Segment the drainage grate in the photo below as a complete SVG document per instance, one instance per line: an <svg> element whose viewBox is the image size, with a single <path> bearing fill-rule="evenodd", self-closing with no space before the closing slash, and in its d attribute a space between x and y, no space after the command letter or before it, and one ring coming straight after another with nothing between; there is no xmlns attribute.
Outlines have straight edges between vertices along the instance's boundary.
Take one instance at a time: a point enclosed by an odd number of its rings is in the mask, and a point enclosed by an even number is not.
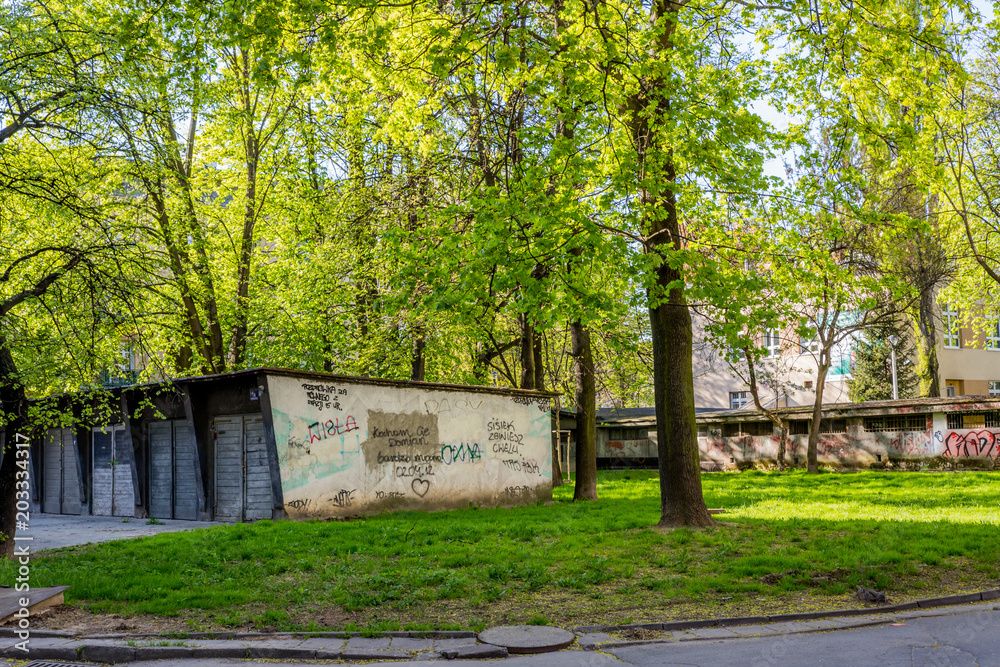
<svg viewBox="0 0 1000 667"><path fill-rule="evenodd" d="M55 661L41 660L34 660L23 665L22 667L93 667L82 663L72 663Z"/></svg>

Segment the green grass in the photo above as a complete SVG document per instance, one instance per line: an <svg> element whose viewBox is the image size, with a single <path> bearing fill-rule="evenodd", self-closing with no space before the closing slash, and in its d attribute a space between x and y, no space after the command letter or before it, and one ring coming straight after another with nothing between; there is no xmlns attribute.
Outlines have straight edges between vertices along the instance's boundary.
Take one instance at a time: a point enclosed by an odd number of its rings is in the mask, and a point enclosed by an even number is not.
<svg viewBox="0 0 1000 667"><path fill-rule="evenodd" d="M32 559L32 586L68 585L67 599L96 613L143 614L186 619L191 628L257 627L291 631L325 628L378 630L477 627L496 622L575 624L622 619L733 613L737 616L752 610L844 606L857 584L882 590L895 600L997 585L1000 574L1000 473L829 473L811 477L801 472L705 474L703 480L707 504L728 510L716 528L657 531L659 487L655 473L630 471L601 474L598 487L600 502L572 503L572 486L556 488L554 505L507 509L474 509L435 513L406 512L346 522L264 522L218 527L66 550ZM14 579L13 564L0 565L0 582Z"/></svg>

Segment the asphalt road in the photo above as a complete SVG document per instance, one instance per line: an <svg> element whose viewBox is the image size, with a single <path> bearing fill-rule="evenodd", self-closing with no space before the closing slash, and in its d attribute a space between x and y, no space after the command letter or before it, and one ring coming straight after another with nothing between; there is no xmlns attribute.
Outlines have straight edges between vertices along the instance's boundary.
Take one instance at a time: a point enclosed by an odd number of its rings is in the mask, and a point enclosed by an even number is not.
<svg viewBox="0 0 1000 667"><path fill-rule="evenodd" d="M925 667L973 667L1000 666L1000 610L989 609L953 615L913 619L900 626L884 625L830 632L784 635L774 637L643 645L607 650L625 663L642 667L665 666L706 667L720 665L736 665L750 667L780 666Z"/></svg>

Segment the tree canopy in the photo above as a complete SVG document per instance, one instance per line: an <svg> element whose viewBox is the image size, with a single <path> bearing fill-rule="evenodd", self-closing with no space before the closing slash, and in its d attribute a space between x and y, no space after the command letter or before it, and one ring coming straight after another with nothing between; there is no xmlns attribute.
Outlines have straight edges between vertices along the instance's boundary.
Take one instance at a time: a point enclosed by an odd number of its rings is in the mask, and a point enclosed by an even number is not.
<svg viewBox="0 0 1000 667"><path fill-rule="evenodd" d="M360 375L557 389L566 394L581 424L593 423L595 404L656 403L664 525L711 523L701 498L692 383L692 306L718 314L713 335L727 348L742 349L752 368L760 323L815 330L827 355L847 316L858 330L938 287L908 284L891 260L892 240L944 228L996 282L989 227L993 221L995 69L990 50L970 69L962 61L976 15L964 2L720 2L716 0L604 0L588 3L482 0L458 3L144 1L128 4L14 0L0 23L0 353L8 355L9 403L66 388L94 384L123 347L145 359L146 379L273 365ZM596 498L593 431L581 432L577 498ZM911 187L904 206L887 194L902 182ZM790 165L782 177L772 167L781 159Z"/></svg>

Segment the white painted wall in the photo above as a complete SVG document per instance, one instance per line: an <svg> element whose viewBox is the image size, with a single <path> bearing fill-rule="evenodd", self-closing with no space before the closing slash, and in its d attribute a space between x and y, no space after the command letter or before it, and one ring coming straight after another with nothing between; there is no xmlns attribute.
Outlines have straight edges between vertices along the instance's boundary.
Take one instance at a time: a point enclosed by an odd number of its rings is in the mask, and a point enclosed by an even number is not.
<svg viewBox="0 0 1000 667"><path fill-rule="evenodd" d="M548 399L468 391L382 385L348 381L268 375L268 386L285 508L291 518L353 515L403 509L449 509L474 505L494 506L526 504L551 498L551 421Z"/></svg>

